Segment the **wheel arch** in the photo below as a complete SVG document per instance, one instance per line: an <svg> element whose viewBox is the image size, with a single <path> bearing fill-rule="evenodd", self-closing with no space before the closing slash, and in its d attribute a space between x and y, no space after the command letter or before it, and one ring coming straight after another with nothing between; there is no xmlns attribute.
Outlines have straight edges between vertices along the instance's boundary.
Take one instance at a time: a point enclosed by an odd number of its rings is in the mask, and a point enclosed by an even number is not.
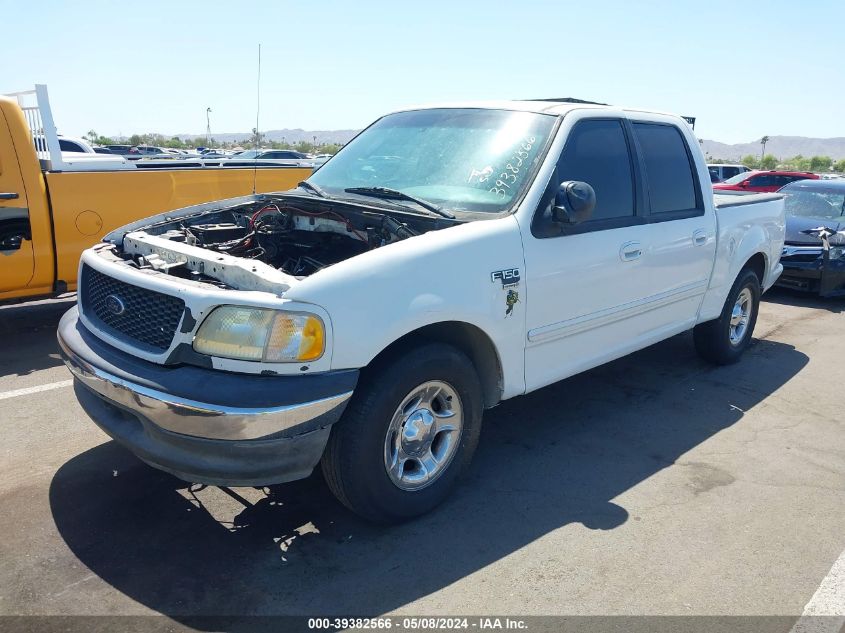
<svg viewBox="0 0 845 633"><path fill-rule="evenodd" d="M760 282L761 287L764 287L766 271L768 270L768 262L766 254L759 250L748 258L740 269L740 272L745 269L750 269L756 274Z"/></svg>
<svg viewBox="0 0 845 633"><path fill-rule="evenodd" d="M368 363L363 371L371 371L387 360L411 348L425 343L438 342L452 345L467 355L477 371L482 387L485 408L489 408L501 402L503 390L503 375L501 357L492 339L478 326L462 321L442 321L422 326L406 333L389 344Z"/></svg>

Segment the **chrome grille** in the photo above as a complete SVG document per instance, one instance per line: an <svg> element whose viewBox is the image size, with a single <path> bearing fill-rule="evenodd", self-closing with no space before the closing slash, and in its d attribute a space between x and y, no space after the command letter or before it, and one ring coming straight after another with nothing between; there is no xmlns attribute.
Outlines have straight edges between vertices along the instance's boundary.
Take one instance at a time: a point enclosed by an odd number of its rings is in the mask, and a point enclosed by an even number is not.
<svg viewBox="0 0 845 633"><path fill-rule="evenodd" d="M80 288L81 310L96 325L112 336L151 351L159 352L167 350L171 344L185 307L184 301L175 297L126 283L103 274L85 264L82 270Z"/></svg>
<svg viewBox="0 0 845 633"><path fill-rule="evenodd" d="M817 260L823 255L823 251L821 247L801 245L794 245L786 244L782 249L781 259L791 262L813 262Z"/></svg>

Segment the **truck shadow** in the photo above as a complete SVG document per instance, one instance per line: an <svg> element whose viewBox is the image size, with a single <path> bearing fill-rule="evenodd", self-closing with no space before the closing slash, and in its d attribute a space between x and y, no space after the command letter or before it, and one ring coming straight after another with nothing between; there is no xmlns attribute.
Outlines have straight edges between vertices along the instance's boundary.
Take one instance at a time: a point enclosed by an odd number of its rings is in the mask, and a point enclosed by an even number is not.
<svg viewBox="0 0 845 633"><path fill-rule="evenodd" d="M250 626L236 616L280 614L377 614L390 611L446 587L557 529L576 522L596 531L595 539L629 520L629 512L613 500L662 469L671 467L679 457L739 420L748 411L800 372L809 359L790 345L758 340L740 364L719 369L705 365L695 357L689 335L681 335L618 361L506 403L488 412L476 460L453 496L440 509L416 521L393 527L370 526L336 503L319 476L266 490L193 487L144 465L111 441L64 463L50 484L50 503L55 524L70 549L86 567L132 599L197 629L216 625L194 618L205 615L233 615L226 627L235 630ZM689 482L692 491L708 484L696 475Z"/></svg>
<svg viewBox="0 0 845 633"><path fill-rule="evenodd" d="M0 306L0 339L7 344L0 345L0 376L13 375L25 375L41 370L62 365L56 335L57 326L62 315L74 305L75 296L54 300Z"/></svg>

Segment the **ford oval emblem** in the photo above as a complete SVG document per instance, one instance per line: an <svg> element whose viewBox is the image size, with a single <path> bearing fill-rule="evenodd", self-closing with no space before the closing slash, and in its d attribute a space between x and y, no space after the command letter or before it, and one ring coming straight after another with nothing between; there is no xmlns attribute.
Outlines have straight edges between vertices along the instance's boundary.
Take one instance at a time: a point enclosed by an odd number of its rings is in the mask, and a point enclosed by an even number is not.
<svg viewBox="0 0 845 633"><path fill-rule="evenodd" d="M124 313L126 308L122 299L118 295L110 294L105 299L105 307L112 315L118 316Z"/></svg>

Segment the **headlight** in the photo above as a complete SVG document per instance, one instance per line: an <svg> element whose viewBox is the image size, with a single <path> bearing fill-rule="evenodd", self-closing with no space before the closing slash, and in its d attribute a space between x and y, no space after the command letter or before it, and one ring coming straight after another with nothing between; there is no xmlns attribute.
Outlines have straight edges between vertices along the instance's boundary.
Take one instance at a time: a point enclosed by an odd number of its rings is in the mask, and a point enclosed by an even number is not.
<svg viewBox="0 0 845 633"><path fill-rule="evenodd" d="M215 356L242 360L272 362L301 362L317 360L324 353L325 331L323 322L318 316L305 313L280 311L269 309L235 306L222 306L213 310L201 325L193 343L194 349L200 353Z"/></svg>
<svg viewBox="0 0 845 633"><path fill-rule="evenodd" d="M831 259L841 259L845 254L845 247L837 246L833 246L830 248L829 257Z"/></svg>

